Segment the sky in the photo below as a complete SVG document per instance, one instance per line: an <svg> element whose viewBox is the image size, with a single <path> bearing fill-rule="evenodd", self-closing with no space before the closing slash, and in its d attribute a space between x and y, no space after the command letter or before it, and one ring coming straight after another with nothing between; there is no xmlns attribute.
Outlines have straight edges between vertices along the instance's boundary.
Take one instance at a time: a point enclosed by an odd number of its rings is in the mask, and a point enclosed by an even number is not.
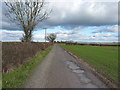
<svg viewBox="0 0 120 90"><path fill-rule="evenodd" d="M50 8L52 9L52 13L50 14L48 19L44 21L39 23L35 29L35 30L33 33L33 41L34 41L44 42L45 32L44 28L47 28L47 34L52 33L56 33L57 37L56 41L68 41L87 42L117 42L118 40L118 0L74 0L49 0L48 8ZM0 41L20 41L20 37L21 38L23 33L22 29L13 22L12 22L4 15L5 11L5 6L3 2L0 2L0 7L1 5L0 12L0 26Z"/></svg>

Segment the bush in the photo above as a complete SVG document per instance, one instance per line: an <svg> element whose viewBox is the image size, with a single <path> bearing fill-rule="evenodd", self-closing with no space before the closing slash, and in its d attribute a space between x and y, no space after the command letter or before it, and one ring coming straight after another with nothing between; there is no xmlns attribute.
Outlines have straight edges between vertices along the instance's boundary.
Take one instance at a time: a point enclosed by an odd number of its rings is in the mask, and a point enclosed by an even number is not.
<svg viewBox="0 0 120 90"><path fill-rule="evenodd" d="M30 60L30 58L34 57L37 53L42 51L46 49L47 48L52 45L52 43L48 43L32 42L3 42L2 45L2 70L3 74L5 72L9 72L20 65L24 63L28 60Z"/></svg>

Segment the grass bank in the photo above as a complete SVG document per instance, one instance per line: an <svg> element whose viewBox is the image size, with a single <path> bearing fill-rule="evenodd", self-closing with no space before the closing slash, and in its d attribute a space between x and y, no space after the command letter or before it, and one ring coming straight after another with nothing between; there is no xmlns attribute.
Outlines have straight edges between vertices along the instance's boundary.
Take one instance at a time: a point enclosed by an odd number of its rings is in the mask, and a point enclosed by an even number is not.
<svg viewBox="0 0 120 90"><path fill-rule="evenodd" d="M103 73L113 80L118 83L118 47L101 46L89 46L73 45L69 45L61 44L61 46L65 48L77 56L81 58L88 63L97 69L101 72Z"/></svg>
<svg viewBox="0 0 120 90"><path fill-rule="evenodd" d="M0 90L2 87L2 74L0 72Z"/></svg>
<svg viewBox="0 0 120 90"><path fill-rule="evenodd" d="M6 73L2 75L2 88L18 88L26 81L30 74L34 67L35 69L36 65L38 65L41 61L49 52L52 48L53 47L49 47L48 49L42 52L41 52L31 60L29 61L17 68L12 72Z"/></svg>

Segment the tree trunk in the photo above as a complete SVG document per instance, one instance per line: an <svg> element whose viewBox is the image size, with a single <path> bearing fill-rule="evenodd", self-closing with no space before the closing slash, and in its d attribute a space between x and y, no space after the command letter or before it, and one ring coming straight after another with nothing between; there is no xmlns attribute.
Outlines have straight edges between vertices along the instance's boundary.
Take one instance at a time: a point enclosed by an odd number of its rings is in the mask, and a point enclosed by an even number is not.
<svg viewBox="0 0 120 90"><path fill-rule="evenodd" d="M24 32L24 36L23 34L22 41L25 42L31 42L32 40L32 30L25 29Z"/></svg>

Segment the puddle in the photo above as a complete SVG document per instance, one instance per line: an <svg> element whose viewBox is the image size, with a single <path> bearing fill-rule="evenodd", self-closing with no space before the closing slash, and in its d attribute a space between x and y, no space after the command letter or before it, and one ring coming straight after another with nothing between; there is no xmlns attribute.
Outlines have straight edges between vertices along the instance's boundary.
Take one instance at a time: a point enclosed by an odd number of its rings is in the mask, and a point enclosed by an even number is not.
<svg viewBox="0 0 120 90"><path fill-rule="evenodd" d="M91 82L91 80L85 76L84 72L86 72L84 70L80 69L80 67L75 64L76 63L69 61L67 61L65 62L72 71L72 72L76 73L79 77L81 82L83 83L87 83L86 84L90 82Z"/></svg>
<svg viewBox="0 0 120 90"><path fill-rule="evenodd" d="M85 75L83 74L78 74L79 77L83 77Z"/></svg>
<svg viewBox="0 0 120 90"><path fill-rule="evenodd" d="M74 63L69 61L68 61L64 62L68 65Z"/></svg>
<svg viewBox="0 0 120 90"><path fill-rule="evenodd" d="M81 67L78 67L75 63L68 61L66 61L66 63L70 69L75 70L75 69L79 69Z"/></svg>
<svg viewBox="0 0 120 90"><path fill-rule="evenodd" d="M97 86L90 83L86 85L85 84L85 88L99 88Z"/></svg>
<svg viewBox="0 0 120 90"><path fill-rule="evenodd" d="M73 70L81 68L75 65L76 64L72 64L68 66L70 67L69 68Z"/></svg>
<svg viewBox="0 0 120 90"><path fill-rule="evenodd" d="M81 74L84 73L84 70L73 70L73 72Z"/></svg>
<svg viewBox="0 0 120 90"><path fill-rule="evenodd" d="M87 78L87 77L84 72L86 71L82 69L78 66L76 65L78 64L73 63L75 62L69 61L64 62L68 65L68 68L72 70L72 72L76 73L78 75L80 82L85 84L85 88L97 88L97 86L91 83L91 79ZM84 87L84 86L83 85L83 87Z"/></svg>
<svg viewBox="0 0 120 90"><path fill-rule="evenodd" d="M69 68L73 70L81 68L79 67L74 63L69 61L68 61L64 62L67 64Z"/></svg>
<svg viewBox="0 0 120 90"><path fill-rule="evenodd" d="M85 75L81 76L80 77L80 81L83 83L87 83L91 82L90 78L89 80Z"/></svg>

